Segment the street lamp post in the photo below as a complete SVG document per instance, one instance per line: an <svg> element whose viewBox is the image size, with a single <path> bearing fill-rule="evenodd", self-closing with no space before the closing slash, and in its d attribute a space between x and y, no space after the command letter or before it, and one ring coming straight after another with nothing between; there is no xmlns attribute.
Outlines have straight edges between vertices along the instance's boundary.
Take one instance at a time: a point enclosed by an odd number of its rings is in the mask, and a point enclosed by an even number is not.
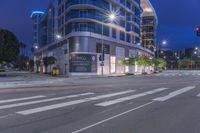
<svg viewBox="0 0 200 133"><path fill-rule="evenodd" d="M101 37L102 41L100 42L102 43L101 46L101 53L102 51L101 56L101 76L105 75L104 74L104 42L103 38L104 32L104 26L102 21L102 31L101 35L102 33ZM108 15L108 19L112 22L116 19L116 15L113 13L112 13Z"/></svg>
<svg viewBox="0 0 200 133"><path fill-rule="evenodd" d="M167 41L165 39L164 42L163 40L161 44L159 42L157 49L157 57L160 58L160 55L161 45L163 46L167 45Z"/></svg>

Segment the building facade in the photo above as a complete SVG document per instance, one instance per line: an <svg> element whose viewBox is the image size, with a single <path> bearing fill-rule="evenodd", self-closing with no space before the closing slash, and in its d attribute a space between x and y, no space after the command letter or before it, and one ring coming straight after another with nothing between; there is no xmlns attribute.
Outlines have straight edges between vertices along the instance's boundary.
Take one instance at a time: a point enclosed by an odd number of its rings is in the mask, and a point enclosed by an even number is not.
<svg viewBox="0 0 200 133"><path fill-rule="evenodd" d="M33 47L37 48L40 42L39 43L40 37L40 25L41 19L45 13L42 11L33 11L31 15L32 16L30 16L33 21Z"/></svg>
<svg viewBox="0 0 200 133"><path fill-rule="evenodd" d="M39 47L35 53L35 60L42 60L43 57L50 56L54 56L57 60L54 66L60 69L62 75L90 75L111 74L119 74L129 72L131 71L138 72L142 71L140 67L136 65L132 68L125 66L120 63L121 59L143 55L151 57L154 56L154 52L148 49L144 48L140 41L141 41L140 34L142 9L140 0L66 0L55 0L51 7L54 9L53 14L54 16L49 15L49 8L41 20L41 29L47 29L45 30L41 30L41 35L44 35L48 37L52 37L53 41L40 41ZM117 16L115 20L111 21L108 19L109 14L114 14ZM50 26L44 25L50 22ZM52 19L45 19L51 16ZM45 35L45 31L49 31L50 35L47 32ZM50 71L42 68L43 71Z"/></svg>
<svg viewBox="0 0 200 133"><path fill-rule="evenodd" d="M155 11L153 7L149 1L150 0L141 0L141 6L143 10L143 11L141 15L141 42L142 46L146 48L152 50L150 51L155 51L156 49L156 34L158 22L157 16Z"/></svg>

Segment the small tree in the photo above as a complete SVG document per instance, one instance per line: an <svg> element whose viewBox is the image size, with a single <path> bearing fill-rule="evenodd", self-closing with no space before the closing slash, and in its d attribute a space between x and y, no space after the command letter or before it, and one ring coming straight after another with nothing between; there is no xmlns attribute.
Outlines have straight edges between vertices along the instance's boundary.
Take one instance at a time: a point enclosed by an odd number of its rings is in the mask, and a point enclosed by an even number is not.
<svg viewBox="0 0 200 133"><path fill-rule="evenodd" d="M43 63L45 67L45 70L47 73L47 69L50 63L49 62L49 57L44 57L43 59Z"/></svg>
<svg viewBox="0 0 200 133"><path fill-rule="evenodd" d="M119 62L123 65L128 66L134 66L135 64L135 58L131 57L129 58L124 58Z"/></svg>
<svg viewBox="0 0 200 133"><path fill-rule="evenodd" d="M56 60L56 58L52 56L48 57L44 57L43 59L43 62L45 66L46 71L48 67L50 64L50 72L51 70L51 65L55 64Z"/></svg>
<svg viewBox="0 0 200 133"><path fill-rule="evenodd" d="M153 60L153 64L156 70L164 69L165 68L167 64L165 60L160 58L156 58L158 59L154 58Z"/></svg>
<svg viewBox="0 0 200 133"><path fill-rule="evenodd" d="M52 68L51 68L54 63L55 65L56 59L56 58L52 56L50 56L49 59L50 71L52 71Z"/></svg>
<svg viewBox="0 0 200 133"><path fill-rule="evenodd" d="M145 72L146 66L151 66L152 62L150 58L146 56L138 56L136 60L139 66L143 66L143 74Z"/></svg>
<svg viewBox="0 0 200 133"><path fill-rule="evenodd" d="M41 65L41 61L40 60L36 60L35 62L36 68L37 70L35 71L39 72L39 66Z"/></svg>
<svg viewBox="0 0 200 133"><path fill-rule="evenodd" d="M34 61L33 60L29 60L30 71L33 71L34 67Z"/></svg>
<svg viewBox="0 0 200 133"><path fill-rule="evenodd" d="M122 58L124 59L120 60L120 64L121 64L125 66L130 66L128 67L136 65L135 64L135 58L133 57L129 57L131 58Z"/></svg>

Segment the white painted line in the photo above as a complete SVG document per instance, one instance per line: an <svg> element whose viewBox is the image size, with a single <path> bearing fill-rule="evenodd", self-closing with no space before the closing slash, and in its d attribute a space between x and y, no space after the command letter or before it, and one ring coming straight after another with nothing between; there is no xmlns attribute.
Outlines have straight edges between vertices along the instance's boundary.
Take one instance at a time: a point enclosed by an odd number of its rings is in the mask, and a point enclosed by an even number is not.
<svg viewBox="0 0 200 133"><path fill-rule="evenodd" d="M110 94L102 95L94 97L82 99L68 102L61 103L47 106L40 107L32 109L21 111L15 113L23 115L28 115L41 112L51 110L65 107L73 105L77 105L78 104L87 102L91 101L98 100L105 98L107 98L111 97L125 94L130 93L136 91L134 90L130 90L126 91L120 92Z"/></svg>
<svg viewBox="0 0 200 133"><path fill-rule="evenodd" d="M0 100L0 104L5 103L13 102L26 100L30 100L34 99L43 98L47 96L39 95L38 96L26 97L22 98L10 99L4 100Z"/></svg>
<svg viewBox="0 0 200 133"><path fill-rule="evenodd" d="M188 86L190 87L186 87L179 90L175 91L171 93L166 96L153 99L155 101L165 101L170 99L176 96L191 90L195 88L195 86Z"/></svg>
<svg viewBox="0 0 200 133"><path fill-rule="evenodd" d="M197 97L200 97L200 94L198 94Z"/></svg>
<svg viewBox="0 0 200 133"><path fill-rule="evenodd" d="M96 106L100 106L105 107L120 103L131 100L141 97L152 94L163 91L169 88L158 88L160 89L156 89L151 91L146 92L133 95L117 99L109 101L103 102L104 103L95 104Z"/></svg>
<svg viewBox="0 0 200 133"><path fill-rule="evenodd" d="M109 121L122 116L132 112L136 110L140 109L153 103L154 102L151 102L147 103L137 107L124 112L116 115L103 120L96 123L90 125L81 129L71 132L73 133L79 133L91 128L92 128L99 125Z"/></svg>
<svg viewBox="0 0 200 133"><path fill-rule="evenodd" d="M26 102L13 104L5 105L0 106L0 109L6 109L10 108L23 106L35 104L39 103L48 102L59 100L61 100L71 98L75 98L81 96L91 95L95 93L89 93L91 92L87 93L86 93L74 95L65 96L61 97L53 98L46 99L34 101Z"/></svg>

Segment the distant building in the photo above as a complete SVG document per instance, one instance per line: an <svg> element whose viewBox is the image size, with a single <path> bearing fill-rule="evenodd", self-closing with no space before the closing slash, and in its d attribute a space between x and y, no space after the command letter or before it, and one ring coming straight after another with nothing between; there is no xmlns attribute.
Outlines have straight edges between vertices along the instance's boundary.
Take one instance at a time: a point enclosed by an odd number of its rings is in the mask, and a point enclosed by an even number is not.
<svg viewBox="0 0 200 133"><path fill-rule="evenodd" d="M181 54L180 55L181 59L186 58L193 58L191 57L195 55L194 54L195 48L185 48L180 51Z"/></svg>
<svg viewBox="0 0 200 133"><path fill-rule="evenodd" d="M180 58L180 52L178 51L176 51L168 49L162 49L157 52L156 53L157 55L159 51L159 55L157 57L164 59L167 63L167 69L178 69L178 61Z"/></svg>
<svg viewBox="0 0 200 133"><path fill-rule="evenodd" d="M30 16L33 21L33 47L36 47L37 48L40 42L39 39L40 41L40 24L42 16L45 14L43 11L33 11L31 15L32 16Z"/></svg>
<svg viewBox="0 0 200 133"><path fill-rule="evenodd" d="M151 51L155 51L156 49L156 35L158 22L157 15L153 7L149 1L150 0L141 0L141 6L143 10L143 11L141 15L141 42L142 46L151 50Z"/></svg>
<svg viewBox="0 0 200 133"><path fill-rule="evenodd" d="M152 53L155 44L153 39L152 48L148 43L148 47L142 43L140 34L141 16L143 11L149 10L154 11L149 1L147 0L146 4L141 4L145 1L135 0L66 0L68 1L60 0L54 0L40 20L40 32L38 48L35 53L35 60L42 60L43 57L50 56L54 56L57 60L54 66L60 69L62 75L68 75L66 74L75 75L100 75L103 71L103 74L117 74L129 72L130 68L120 64L120 60L123 58L135 57L139 55L145 55L151 57L155 56L153 51ZM134 72L140 72L142 68L135 66ZM112 14L116 15L111 17L115 18L112 22L108 18ZM45 69L42 65L40 71L50 71ZM155 15L155 23L157 21ZM147 21L146 23L151 22L153 21Z"/></svg>

